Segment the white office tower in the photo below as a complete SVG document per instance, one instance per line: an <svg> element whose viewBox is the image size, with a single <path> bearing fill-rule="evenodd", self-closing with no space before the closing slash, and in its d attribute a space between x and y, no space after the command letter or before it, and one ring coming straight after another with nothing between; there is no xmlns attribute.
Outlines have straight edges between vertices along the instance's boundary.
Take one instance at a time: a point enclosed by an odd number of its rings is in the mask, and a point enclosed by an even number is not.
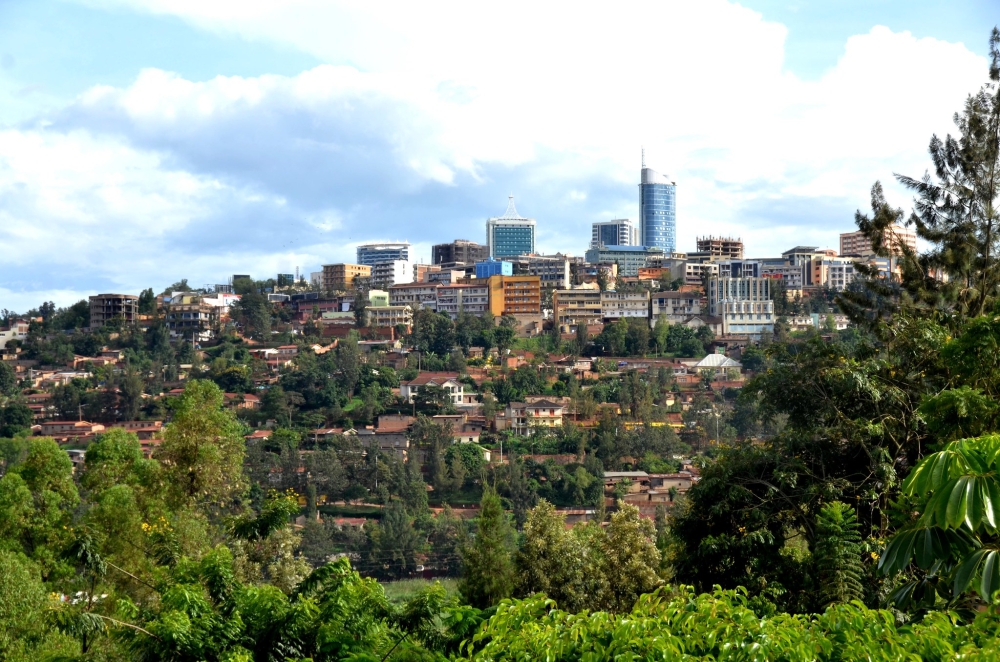
<svg viewBox="0 0 1000 662"><path fill-rule="evenodd" d="M593 223L592 228L591 248L596 248L602 245L607 246L639 246L639 229L635 223L628 219L617 219L615 220Z"/></svg>

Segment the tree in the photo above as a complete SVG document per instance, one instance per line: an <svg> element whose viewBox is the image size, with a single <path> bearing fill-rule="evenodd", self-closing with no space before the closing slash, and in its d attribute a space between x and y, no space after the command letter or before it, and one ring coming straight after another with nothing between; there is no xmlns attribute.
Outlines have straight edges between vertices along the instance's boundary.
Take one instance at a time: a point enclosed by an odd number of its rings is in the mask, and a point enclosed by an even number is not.
<svg viewBox="0 0 1000 662"><path fill-rule="evenodd" d="M557 512L550 502L543 500L529 512L524 528L524 540L516 556L517 579L516 584L517 594L525 597L538 592L544 593L562 608L571 611L580 611L590 596L586 596L583 578L584 562L579 539L566 529L564 516Z"/></svg>
<svg viewBox="0 0 1000 662"><path fill-rule="evenodd" d="M416 572L417 560L416 555L424 550L425 542L414 528L413 523L403 504L398 501L392 501L386 508L379 523L372 526L369 531L370 542L369 561L370 572L376 576L389 579L399 579L410 576Z"/></svg>
<svg viewBox="0 0 1000 662"><path fill-rule="evenodd" d="M180 504L195 502L222 502L237 496L243 488L242 470L244 454L244 442L239 424L231 412L223 408L223 394L214 383L203 380L192 380L187 386L175 405L173 421L166 428L162 444L157 448L156 456L165 466L168 489L174 502Z"/></svg>
<svg viewBox="0 0 1000 662"><path fill-rule="evenodd" d="M4 362L0 362L0 396L13 396L17 391L17 378L14 369L8 364Z"/></svg>
<svg viewBox="0 0 1000 662"><path fill-rule="evenodd" d="M148 288L141 291L138 301L138 312L141 314L152 314L156 312L156 299L152 288Z"/></svg>
<svg viewBox="0 0 1000 662"><path fill-rule="evenodd" d="M817 539L813 553L820 593L820 604L824 607L833 603L864 599L865 593L862 584L864 570L861 559L862 552L861 537L858 531L858 524L854 509L838 500L824 506L819 515L817 523Z"/></svg>
<svg viewBox="0 0 1000 662"><path fill-rule="evenodd" d="M462 546L463 575L459 585L459 590L465 603L481 608L490 607L513 594L515 577L512 558L513 546L513 533L499 497L491 487L486 487L480 504L481 508L479 516L476 521L477 527L474 538Z"/></svg>
<svg viewBox="0 0 1000 662"><path fill-rule="evenodd" d="M240 299L230 307L230 316L242 326L245 334L255 339L262 340L270 339L271 333L271 320L272 314L271 305L266 296L254 290L242 293Z"/></svg>
<svg viewBox="0 0 1000 662"><path fill-rule="evenodd" d="M611 611L624 612L630 611L640 595L650 592L663 583L656 573L660 563L660 553L656 546L656 532L652 522L639 516L639 511L636 506L619 502L618 511L613 514L607 530L606 542L602 551L603 567L608 586L607 608Z"/></svg>
<svg viewBox="0 0 1000 662"><path fill-rule="evenodd" d="M34 421L32 412L25 404L18 402L10 402L0 410L0 437L12 437L20 433L29 431Z"/></svg>

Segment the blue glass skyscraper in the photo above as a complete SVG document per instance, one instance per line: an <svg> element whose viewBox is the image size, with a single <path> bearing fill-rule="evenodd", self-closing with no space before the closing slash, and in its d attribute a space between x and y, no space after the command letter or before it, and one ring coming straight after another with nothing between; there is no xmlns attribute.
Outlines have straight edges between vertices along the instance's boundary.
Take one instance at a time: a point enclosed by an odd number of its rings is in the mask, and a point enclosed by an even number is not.
<svg viewBox="0 0 1000 662"><path fill-rule="evenodd" d="M668 255L676 250L676 185L666 177L642 164L640 189L641 193L640 208L640 238L642 246L660 248Z"/></svg>

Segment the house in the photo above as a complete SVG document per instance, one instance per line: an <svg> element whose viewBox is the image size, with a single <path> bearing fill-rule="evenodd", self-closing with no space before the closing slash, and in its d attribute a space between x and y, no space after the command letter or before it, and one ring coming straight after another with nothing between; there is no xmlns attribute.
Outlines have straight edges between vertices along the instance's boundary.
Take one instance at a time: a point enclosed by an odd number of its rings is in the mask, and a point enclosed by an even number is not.
<svg viewBox="0 0 1000 662"><path fill-rule="evenodd" d="M260 397L250 394L224 393L224 401L225 405L234 409L240 409L257 410L260 406Z"/></svg>
<svg viewBox="0 0 1000 662"><path fill-rule="evenodd" d="M729 370L734 370L738 372L742 370L742 365L738 362L729 358L722 354L715 353L709 354L691 366L691 370L697 375L708 374L712 375L714 379L725 378Z"/></svg>
<svg viewBox="0 0 1000 662"><path fill-rule="evenodd" d="M634 494L649 490L650 482L649 474L644 471L619 471L617 472L605 471L604 476L605 494L613 493L618 484L624 482L628 483L627 493Z"/></svg>
<svg viewBox="0 0 1000 662"><path fill-rule="evenodd" d="M525 403L512 402L506 407L503 418L497 418L497 430L509 429L516 434L527 435L534 429L540 427L548 428L562 427L565 410L564 405L547 400L540 400L535 402Z"/></svg>
<svg viewBox="0 0 1000 662"><path fill-rule="evenodd" d="M424 372L419 374L413 381L400 383L400 395L407 403L413 403L415 394L422 388L429 385L439 386L447 391L450 395L453 405L457 407L463 405L464 385L457 380L459 374L453 373Z"/></svg>
<svg viewBox="0 0 1000 662"><path fill-rule="evenodd" d="M81 441L95 436L99 433L105 431L105 425L84 421L51 421L43 422L39 427L40 436L52 437L58 441Z"/></svg>

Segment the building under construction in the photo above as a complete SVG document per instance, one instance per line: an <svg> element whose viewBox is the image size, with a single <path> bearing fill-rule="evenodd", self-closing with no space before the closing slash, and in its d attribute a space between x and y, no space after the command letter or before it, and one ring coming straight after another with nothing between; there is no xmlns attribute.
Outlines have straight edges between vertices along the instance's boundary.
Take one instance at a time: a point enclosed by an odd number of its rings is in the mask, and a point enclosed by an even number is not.
<svg viewBox="0 0 1000 662"><path fill-rule="evenodd" d="M744 247L741 238L708 236L710 237L697 237L697 251L703 253L707 253L711 260L743 259L744 255Z"/></svg>

